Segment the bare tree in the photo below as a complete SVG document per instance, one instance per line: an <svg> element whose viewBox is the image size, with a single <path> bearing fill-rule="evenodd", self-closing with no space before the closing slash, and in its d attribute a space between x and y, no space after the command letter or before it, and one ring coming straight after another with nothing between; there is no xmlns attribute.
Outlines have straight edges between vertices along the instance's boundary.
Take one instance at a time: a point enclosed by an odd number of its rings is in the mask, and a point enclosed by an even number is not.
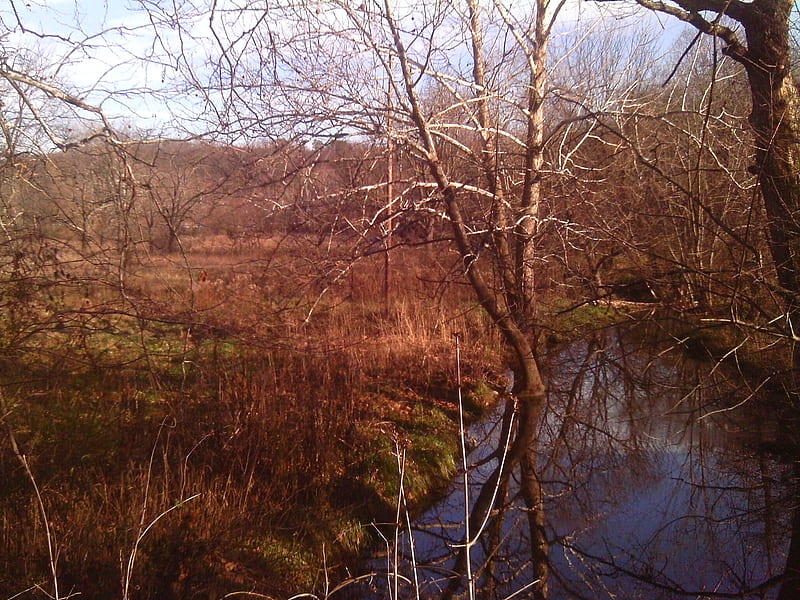
<svg viewBox="0 0 800 600"><path fill-rule="evenodd" d="M545 156L548 45L564 1L538 0L526 9L502 2L429 3L398 8L389 2L372 1L359 4L334 1L308 5L289 3L263 7L244 1L210 11L208 35L216 46L203 64L186 65L206 104L208 121L217 116L220 135L275 136L319 140L323 145L342 136L369 138L391 136L394 146L417 163L417 168L391 183L394 195L386 214L400 210L421 191L431 191L415 209L434 211L447 222L462 272L474 290L478 301L505 338L515 374L515 435L508 456L479 497L470 521L472 531L493 512L497 486L506 487L515 469L521 469L535 575L535 597L547 596L548 544L544 530L543 493L537 472L536 432L547 395L537 359L537 295L550 284L536 275L546 258L539 244ZM467 574L468 553L462 552L455 570ZM448 596L460 589L464 580L457 576L448 588ZM184 28L181 35L199 35Z"/></svg>
<svg viewBox="0 0 800 600"><path fill-rule="evenodd" d="M482 557L472 552L479 540L491 546L502 537L516 480L522 499L531 580L520 591L545 599L552 570L542 480L541 421L549 403L542 370L540 299L557 286L554 274L560 270L581 281L577 303L596 300L610 284L605 278L619 256L654 280L654 271L673 268L690 302L730 292L719 272L756 254L739 232L742 197L729 198L724 185L738 186L738 171L717 188L700 179L699 173L721 162L707 136L720 137L719 146L735 147L735 117L709 117L712 103L675 101L675 87L662 91L637 72L651 67L643 48L583 47L583 31L557 47L557 19L567 0L434 2L398 6L388 0L259 3L247 0L210 5L139 3L154 34L143 57L169 74L182 74L181 99L197 118L174 127L197 128L245 157L236 189L226 187L229 174L191 159L184 165L163 141L148 147L118 137L102 111L47 79L20 67L0 65L0 72L26 126L16 129L3 120L7 147L20 134L53 152L44 163L56 178L66 157L87 158L102 140L98 169L89 180L45 190L51 217L70 229L58 241L84 257L96 254L117 276L116 288L126 309L143 322L155 308L128 285L154 229L163 227L168 251L182 247L182 228L210 196L253 210L230 224L233 238L250 214L276 215L280 233L303 232L301 253L320 295L353 271L353 261L403 243L396 231L406 216L440 224L449 244L440 259L469 284L485 314L503 336L514 378L499 437L509 445L495 450L490 476L477 491L443 596L451 598L484 582L483 595L492 596L500 577L502 557L489 548ZM775 141L793 133L761 126L754 116L759 174L766 193L770 244L786 313L784 335L791 337L797 324L792 211L783 162L774 159ZM774 64L739 44L725 21L703 18L702 7L723 8L721 0L677 0L671 4L640 0L640 4L672 13L724 41L731 57L744 65L753 87ZM35 103L39 97L65 111L87 134L62 133ZM8 150L8 198L16 198L28 164ZM387 146L402 156L387 182L381 175ZM159 316L177 321L198 307L174 303ZM586 430L609 431L614 426L588 413ZM23 223L21 210L10 204L0 224ZM14 281L22 259L14 249L4 265ZM743 19L760 3L726 2ZM198 270L183 253L189 287ZM303 278L286 268L287 286ZM657 153L668 153L675 161L664 167ZM752 96L766 104L764 88ZM730 250L733 238L746 250ZM672 271L658 276L672 284Z"/></svg>
<svg viewBox="0 0 800 600"><path fill-rule="evenodd" d="M758 178L767 221L764 235L767 240L778 281L778 292L782 298L784 331L792 346L794 371L800 366L800 350L793 342L798 325L798 285L797 211L800 200L800 182L796 165L796 139L798 91L791 73L790 19L793 3L788 0L771 2L760 0L753 2L705 0L676 0L668 2L656 2L649 0L635 0L643 7L670 15L693 26L699 33L711 36L721 44L723 53L743 66L748 79L751 103L749 120L754 136L755 165L751 169Z"/></svg>

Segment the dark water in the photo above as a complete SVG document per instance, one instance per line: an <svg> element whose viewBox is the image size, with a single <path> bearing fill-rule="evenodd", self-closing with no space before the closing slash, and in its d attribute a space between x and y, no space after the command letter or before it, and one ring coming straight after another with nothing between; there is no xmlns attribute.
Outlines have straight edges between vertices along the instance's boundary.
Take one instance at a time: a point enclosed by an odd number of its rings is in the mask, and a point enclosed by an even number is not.
<svg viewBox="0 0 800 600"><path fill-rule="evenodd" d="M758 407L765 401L730 369L692 361L678 353L659 350L617 329L589 340L577 343L548 358L549 405L541 427L538 443L540 477L546 493L545 511L552 573L549 582L551 598L692 598L713 595L770 598L777 596L777 584L769 582L785 568L794 499L791 468L757 450L763 442L771 442L777 427L771 412ZM454 556L465 536L465 490L462 474L445 498L400 534L400 545L387 544L388 553L372 562L378 575L370 582L377 597L438 598L452 574ZM469 550L477 597L484 593L494 598L527 597L532 580L526 510L512 481L508 493L497 501L491 523ZM489 417L469 430L469 496L474 499L501 458L505 440L501 424L512 412L504 402ZM399 577L385 575L396 569Z"/></svg>

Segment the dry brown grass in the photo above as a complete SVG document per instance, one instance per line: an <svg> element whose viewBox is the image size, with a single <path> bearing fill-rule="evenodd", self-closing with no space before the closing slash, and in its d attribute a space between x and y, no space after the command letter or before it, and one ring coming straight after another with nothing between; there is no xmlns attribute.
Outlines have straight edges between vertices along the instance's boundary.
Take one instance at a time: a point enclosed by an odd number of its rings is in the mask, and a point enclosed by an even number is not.
<svg viewBox="0 0 800 600"><path fill-rule="evenodd" d="M467 379L476 382L490 376L483 369L498 360L499 344L463 288L436 285L447 273L424 270L431 257L401 252L394 262L395 274L390 313L383 311L381 256L364 258L342 277L322 277L334 260L322 263L316 245L299 256L309 239L284 240L241 249L217 250L220 240L193 241L184 256L154 256L131 267L126 295L113 296L103 287L90 291L78 313L98 327L51 331L36 355L10 358L3 377L11 410L5 417L30 458L56 539L60 588L90 598L120 597L128 574L130 598L216 597L240 589L275 595L312 590L321 581L323 547L331 573L344 568L370 537L365 523L392 520L396 479L394 443L408 444L408 497L420 500L454 465L454 333L463 336ZM6 484L0 495L0 593L10 597L37 583L47 590L48 573L41 518L32 499L30 485L11 456L0 455L0 477ZM134 550L133 570L126 567ZM44 595L33 587L28 596Z"/></svg>

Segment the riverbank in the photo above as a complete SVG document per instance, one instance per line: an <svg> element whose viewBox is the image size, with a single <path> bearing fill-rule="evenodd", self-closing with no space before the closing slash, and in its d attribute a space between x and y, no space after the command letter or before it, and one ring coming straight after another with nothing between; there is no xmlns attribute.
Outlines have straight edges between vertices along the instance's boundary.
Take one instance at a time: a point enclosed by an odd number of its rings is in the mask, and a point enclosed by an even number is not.
<svg viewBox="0 0 800 600"><path fill-rule="evenodd" d="M15 331L3 321L0 380L6 443L0 461L0 594L11 597L34 585L80 593L84 598L212 598L245 591L276 597L323 591L326 583L347 576L347 563L380 535L381 523L394 522L402 472L404 502L413 510L426 504L450 478L457 461L457 402L455 333L459 333L464 401L472 416L492 402L493 367L501 363L499 342L466 292L456 286L433 300L417 270L417 259L410 259L390 313L369 291L381 270L363 267L346 288L321 296L312 288L301 302L294 287L273 287L246 273L226 280L212 272L194 283L178 268L165 264L123 297L98 289L90 292L97 309L86 309L81 298L67 297L55 327ZM37 318L55 320L52 315L36 313Z"/></svg>
<svg viewBox="0 0 800 600"><path fill-rule="evenodd" d="M96 295L101 310L74 309L73 320L3 357L4 419L31 468L28 473L13 452L2 455L0 472L7 484L0 496L0 588L8 597L21 591L20 582L58 579L60 587L97 599L126 595L130 598L216 597L244 591L284 598L300 592L324 594L327 586L349 577L349 564L396 523L398 502L414 514L428 506L449 483L459 461L456 333L467 420L478 419L505 386L503 350L498 335L466 289L455 286L433 298L415 259L409 259L390 312L365 290L374 289L379 270L361 269L346 288L306 302L280 296L250 273L225 280L212 273L184 292L192 294L193 312L181 312L176 281L186 274L161 270L122 299ZM555 303L542 309L541 347L545 350L628 317L619 307ZM42 519L45 513L55 554L49 556ZM33 484L44 493L38 502Z"/></svg>
<svg viewBox="0 0 800 600"><path fill-rule="evenodd" d="M546 490L540 514L549 541L549 599L564 600L575 597L614 598L681 598L689 588L699 596L716 593L731 595L775 584L782 572L790 534L786 527L797 504L793 467L752 442L771 438L777 416L759 411L751 388L729 364L697 360L665 334L666 321L653 320L588 332L585 338L561 345L546 362L549 397L537 438L538 475ZM522 594L537 577L528 523L531 508L524 500L517 477L497 497L499 502L486 518L485 529L470 551L471 572L458 559L465 535L465 479L472 499L497 491L492 475L501 462L505 425L515 412L501 408L469 429L468 438L474 441L467 477L453 480L449 494L401 532L399 550L377 555L369 565L378 572L373 590L361 589L352 598L384 598L389 588L396 598L438 597L444 588L465 591L471 574L478 595L493 598Z"/></svg>

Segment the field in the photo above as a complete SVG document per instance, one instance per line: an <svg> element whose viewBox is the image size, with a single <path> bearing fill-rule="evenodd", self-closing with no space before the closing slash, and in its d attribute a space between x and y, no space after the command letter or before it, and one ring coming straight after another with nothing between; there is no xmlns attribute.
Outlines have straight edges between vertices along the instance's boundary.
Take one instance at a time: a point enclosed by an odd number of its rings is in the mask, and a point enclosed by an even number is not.
<svg viewBox="0 0 800 600"><path fill-rule="evenodd" d="M490 385L499 381L500 345L465 287L448 282L447 249L434 245L393 255L389 309L383 296L383 253L346 264L341 276L322 282L314 239L289 235L242 243L224 236L185 237L181 252L140 255L126 266L124 284L61 253L58 286L21 288L17 311L8 310L3 320L2 408L13 452L3 449L0 473L0 594L9 597L28 591L33 596L77 594L87 598L202 598L243 591L274 595L321 591L327 578L343 579L358 555L395 517L403 456L404 499L413 511L446 482L456 466L456 332L459 336L467 406L475 416L494 399Z"/></svg>

